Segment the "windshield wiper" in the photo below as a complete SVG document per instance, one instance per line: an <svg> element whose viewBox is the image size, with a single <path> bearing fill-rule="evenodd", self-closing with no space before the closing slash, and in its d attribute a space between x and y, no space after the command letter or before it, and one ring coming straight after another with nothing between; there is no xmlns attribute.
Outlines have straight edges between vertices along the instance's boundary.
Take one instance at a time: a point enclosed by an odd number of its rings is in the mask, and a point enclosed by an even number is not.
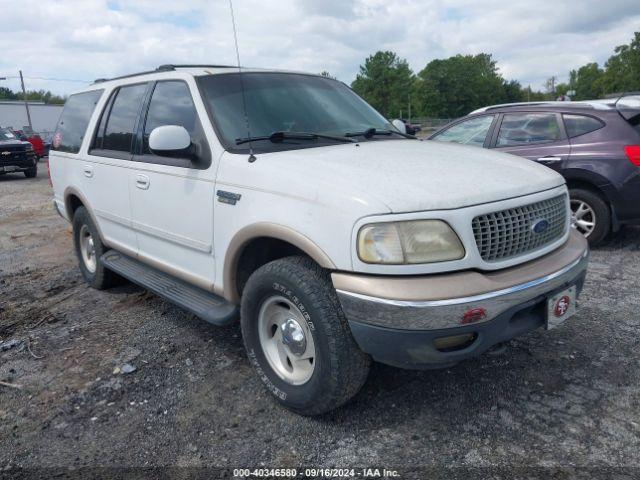
<svg viewBox="0 0 640 480"><path fill-rule="evenodd" d="M236 145L247 143L254 141L263 141L268 140L274 143L281 143L284 139L306 140L327 139L342 142L354 143L356 140L339 136L328 135L308 132L297 132L277 131L267 136L263 136L240 138L235 140Z"/></svg>
<svg viewBox="0 0 640 480"><path fill-rule="evenodd" d="M408 134L397 131L384 129L377 129L372 127L368 129L361 132L349 132L345 134L345 137L353 137L362 136L368 139L374 136L379 135L389 135L396 134L410 139L414 139L418 138L413 135Z"/></svg>

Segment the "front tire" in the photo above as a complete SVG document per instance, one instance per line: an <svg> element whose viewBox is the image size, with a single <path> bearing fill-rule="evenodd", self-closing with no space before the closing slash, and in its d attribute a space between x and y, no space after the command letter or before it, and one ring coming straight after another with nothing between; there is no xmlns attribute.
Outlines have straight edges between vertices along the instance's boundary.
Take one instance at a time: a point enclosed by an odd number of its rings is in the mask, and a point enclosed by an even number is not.
<svg viewBox="0 0 640 480"><path fill-rule="evenodd" d="M35 166L25 171L24 172L25 177L28 178L35 178L37 175L37 165L35 165Z"/></svg>
<svg viewBox="0 0 640 480"><path fill-rule="evenodd" d="M88 284L94 288L101 290L109 288L119 283L121 278L118 275L104 267L100 258L108 249L102 242L98 231L85 207L80 207L74 212L73 223L73 232L74 246L80 269L83 276Z"/></svg>
<svg viewBox="0 0 640 480"><path fill-rule="evenodd" d="M572 227L585 236L590 246L593 247L601 243L611 231L611 215L609 207L605 200L598 194L590 190L584 189L570 189L570 201L572 216Z"/></svg>
<svg viewBox="0 0 640 480"><path fill-rule="evenodd" d="M358 348L353 338L328 273L307 257L295 256L272 261L254 272L244 288L241 305L241 327L248 358L263 382L278 401L288 408L302 415L319 415L343 405L357 393L365 382L368 374L371 359Z"/></svg>

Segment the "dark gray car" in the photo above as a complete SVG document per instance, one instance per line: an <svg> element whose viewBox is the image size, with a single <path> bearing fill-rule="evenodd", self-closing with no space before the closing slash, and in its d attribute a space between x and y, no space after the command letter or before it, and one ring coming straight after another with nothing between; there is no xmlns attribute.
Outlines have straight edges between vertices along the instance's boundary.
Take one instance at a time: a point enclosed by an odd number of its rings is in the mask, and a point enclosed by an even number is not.
<svg viewBox="0 0 640 480"><path fill-rule="evenodd" d="M640 223L640 97L634 96L616 100L581 102L551 102L497 105L480 109L447 125L429 137L430 140L454 142L499 150L539 162L559 172L565 177L570 193L574 227L587 237L591 245L596 245L612 231L617 231L622 223Z"/></svg>

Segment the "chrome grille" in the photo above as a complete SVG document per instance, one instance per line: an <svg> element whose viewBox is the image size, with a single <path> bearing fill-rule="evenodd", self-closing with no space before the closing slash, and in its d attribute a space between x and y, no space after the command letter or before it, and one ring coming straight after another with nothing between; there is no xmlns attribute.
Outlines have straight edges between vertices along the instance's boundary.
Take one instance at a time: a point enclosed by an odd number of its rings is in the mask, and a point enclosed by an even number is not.
<svg viewBox="0 0 640 480"><path fill-rule="evenodd" d="M26 164L28 159L25 152L14 151L2 150L0 147L0 166L20 165L24 163ZM4 152L9 152L8 154L4 154Z"/></svg>
<svg viewBox="0 0 640 480"><path fill-rule="evenodd" d="M476 243L482 259L486 261L495 261L502 260L528 253L543 247L559 239L566 232L567 216L566 196L564 194L553 198L530 204L477 216L472 220L472 225ZM549 223L547 229L536 234L532 227L541 220L545 220Z"/></svg>

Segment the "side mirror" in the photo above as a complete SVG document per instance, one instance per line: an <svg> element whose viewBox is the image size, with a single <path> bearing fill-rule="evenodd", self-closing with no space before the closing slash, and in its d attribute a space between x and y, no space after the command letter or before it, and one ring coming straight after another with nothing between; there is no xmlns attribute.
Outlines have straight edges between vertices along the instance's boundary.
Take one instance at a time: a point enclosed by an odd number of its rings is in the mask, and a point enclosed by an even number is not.
<svg viewBox="0 0 640 480"><path fill-rule="evenodd" d="M394 127L402 133L406 134L407 133L405 124L402 120L398 119L395 119L391 122Z"/></svg>
<svg viewBox="0 0 640 480"><path fill-rule="evenodd" d="M165 125L153 129L150 134L149 139L149 147L152 152L158 155L170 156L174 156L178 154L189 154L188 150L191 145L191 139L189 133L184 127L175 125Z"/></svg>

